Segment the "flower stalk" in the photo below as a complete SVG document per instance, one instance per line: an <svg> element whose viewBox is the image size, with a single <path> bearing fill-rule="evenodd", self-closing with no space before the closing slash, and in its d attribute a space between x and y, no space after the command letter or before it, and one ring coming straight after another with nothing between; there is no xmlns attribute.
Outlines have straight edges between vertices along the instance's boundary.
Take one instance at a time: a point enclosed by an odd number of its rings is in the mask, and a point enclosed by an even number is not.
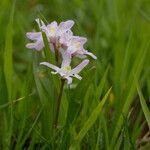
<svg viewBox="0 0 150 150"><path fill-rule="evenodd" d="M58 49L55 49L55 57L56 65L59 66L59 54Z"/></svg>
<svg viewBox="0 0 150 150"><path fill-rule="evenodd" d="M61 79L61 84L59 93L58 98L56 102L56 112L55 110L56 114L54 120L54 128L57 128L58 126L58 121L60 109L61 101L63 93L64 86L65 82L65 79Z"/></svg>

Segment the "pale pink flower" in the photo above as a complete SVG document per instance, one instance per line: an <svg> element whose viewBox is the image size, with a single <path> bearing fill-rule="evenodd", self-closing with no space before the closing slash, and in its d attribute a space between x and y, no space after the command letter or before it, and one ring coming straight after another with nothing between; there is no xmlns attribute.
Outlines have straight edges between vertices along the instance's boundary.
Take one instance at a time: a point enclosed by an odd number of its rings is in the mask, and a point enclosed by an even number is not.
<svg viewBox="0 0 150 150"><path fill-rule="evenodd" d="M36 49L38 51L42 50L44 46L44 44L41 32L30 32L26 33L26 35L29 39L33 41L34 42L26 44L26 47L30 49Z"/></svg>
<svg viewBox="0 0 150 150"><path fill-rule="evenodd" d="M63 22L62 22L58 25L56 21L54 21L51 23L47 25L45 25L45 24L42 20L38 19L36 19L36 23L37 22L39 27L41 31L45 32L46 35L49 43L49 45L52 51L54 51L55 47L56 48L62 47L61 46L59 42L60 37L65 33L67 32L71 32L71 29L74 24L74 21L70 20ZM42 33L40 32L28 32L26 35L29 39L33 41L32 43L29 43L25 46L30 49L35 49L39 51L43 49L44 45L43 36L42 38Z"/></svg>
<svg viewBox="0 0 150 150"><path fill-rule="evenodd" d="M74 25L74 21L70 20L63 22L62 21L59 25L56 21L54 21L47 25L41 20L40 19L36 19L36 21L41 31L42 32L28 32L26 35L29 39L33 41L32 43L27 43L26 47L31 49L35 49L39 51L43 49L44 47L44 43L42 35L43 31L46 35L50 48L54 53L56 49L61 54L62 60L61 67L56 66L47 62L41 62L40 64L48 67L52 69L53 69L52 74L58 74L64 79L66 79L68 84L72 84L72 77L76 77L77 79L81 80L82 78L79 74L84 67L89 63L88 59L83 60L79 65L72 69L71 67L71 63L73 59L74 56L82 58L84 58L88 55L95 59L97 59L97 57L93 54L85 49L84 50L84 45L87 41L87 38L78 36L74 36L72 31L71 30L72 26ZM60 56L59 59L61 59Z"/></svg>
<svg viewBox="0 0 150 150"><path fill-rule="evenodd" d="M37 24L38 22L39 27L42 31L46 33L47 37L51 40L52 43L56 41L54 40L58 40L62 35L68 31L71 31L72 26L74 25L74 21L70 20L68 20L64 22L62 22L58 25L59 24L55 21L54 21L47 25L45 25L43 21L38 18L39 19L36 19Z"/></svg>
<svg viewBox="0 0 150 150"><path fill-rule="evenodd" d="M60 43L65 45L67 47L66 51L72 55L73 56L78 56L82 58L86 55L88 55L95 59L97 59L97 57L93 54L84 49L84 47L83 47L86 42L87 42L87 38L78 36L73 36L71 33L67 32L69 33L65 33L60 39Z"/></svg>
<svg viewBox="0 0 150 150"><path fill-rule="evenodd" d="M70 62L71 64L71 60L70 57L66 56L65 55L62 63L61 68L58 67L54 65L47 62L43 62L39 64L44 65L54 70L54 71L50 73L55 74L60 74L61 77L65 79L67 79L67 83L70 84L72 83L72 77L75 77L80 80L83 78L79 75L78 75L83 68L89 63L89 60L87 59L83 60L80 64L73 69L71 69Z"/></svg>

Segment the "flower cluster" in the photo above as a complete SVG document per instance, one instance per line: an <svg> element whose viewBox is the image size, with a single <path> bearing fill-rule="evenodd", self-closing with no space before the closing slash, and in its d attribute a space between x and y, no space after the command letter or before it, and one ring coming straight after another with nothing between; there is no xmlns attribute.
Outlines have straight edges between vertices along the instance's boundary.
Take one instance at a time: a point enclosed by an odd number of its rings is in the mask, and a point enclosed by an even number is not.
<svg viewBox="0 0 150 150"><path fill-rule="evenodd" d="M47 25L41 20L40 19L36 19L36 21L40 29L40 32L29 32L26 34L27 38L28 38L34 42L30 43L29 43L25 46L30 49L34 49L38 51L41 51L44 47L44 43L42 35L42 31L43 32L45 33L49 43L50 48L55 54L56 56L56 51L61 55L62 61L61 66L56 66L47 62L43 62L39 64L44 65L54 70L51 74L60 74L60 76L68 81L68 84L72 83L72 77L77 77L80 81L82 78L79 74L79 72L89 63L88 59L81 60L83 61L77 66L73 69L71 69L71 62L73 58L73 57L86 58L86 55L88 55L95 59L96 59L96 56L90 52L84 49L83 45L87 42L87 38L73 35L73 33L71 30L74 24L74 21L70 20L63 22L62 21L59 25L56 21L54 21Z"/></svg>

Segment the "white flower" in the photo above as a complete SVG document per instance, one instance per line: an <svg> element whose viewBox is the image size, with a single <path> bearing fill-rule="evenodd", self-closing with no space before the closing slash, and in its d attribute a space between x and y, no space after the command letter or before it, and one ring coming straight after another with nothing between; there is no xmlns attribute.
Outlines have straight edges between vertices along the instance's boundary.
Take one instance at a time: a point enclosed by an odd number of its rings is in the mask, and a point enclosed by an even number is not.
<svg viewBox="0 0 150 150"><path fill-rule="evenodd" d="M68 82L66 83L71 84L72 82L72 77L75 77L80 80L83 78L79 75L78 75L83 68L89 63L89 60L87 59L83 60L80 64L73 69L71 69L70 62L71 64L71 60L70 58L67 54L63 56L63 60L62 63L61 68L58 67L54 65L47 62L43 62L39 64L44 65L54 70L54 71L50 73L55 74L60 74L65 80L66 78Z"/></svg>

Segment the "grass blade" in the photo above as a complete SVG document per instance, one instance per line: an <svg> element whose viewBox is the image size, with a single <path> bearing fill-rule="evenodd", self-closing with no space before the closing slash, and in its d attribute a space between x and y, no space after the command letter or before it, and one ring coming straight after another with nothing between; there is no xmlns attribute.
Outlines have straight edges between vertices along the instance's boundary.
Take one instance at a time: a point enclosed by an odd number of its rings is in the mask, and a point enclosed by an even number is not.
<svg viewBox="0 0 150 150"><path fill-rule="evenodd" d="M140 85L137 85L137 89L140 100L141 106L145 116L146 120L148 124L150 130L150 111L147 105L143 95L139 86Z"/></svg>
<svg viewBox="0 0 150 150"><path fill-rule="evenodd" d="M17 1L14 1L11 9L9 21L6 31L5 43L4 58L4 72L6 83L8 94L8 98L10 103L12 104L12 82L13 68L13 57L12 59L13 51L13 22L14 18L15 2ZM13 126L14 128L13 124L14 120L13 113L13 108L11 104L11 106L9 112L9 117L10 123L7 129L8 135L5 136L7 137L3 137L9 139L7 140L7 144L9 147L10 149L12 135L13 131Z"/></svg>
<svg viewBox="0 0 150 150"><path fill-rule="evenodd" d="M54 63L55 60L54 55L54 54L51 50L49 46L48 40L46 34L43 32L42 34L45 47L44 46L44 51L46 59L48 62Z"/></svg>
<svg viewBox="0 0 150 150"><path fill-rule="evenodd" d="M135 61L131 74L129 79L129 83L131 83L131 87L129 89L127 96L125 100L125 102L122 108L122 112L119 116L118 120L115 126L115 129L112 136L111 140L111 144L110 145L112 149L118 137L118 135L121 129L123 122L123 118L122 113L125 117L127 115L129 108L133 100L134 95L136 91L136 84L140 76L141 70L142 72L144 62L147 56L147 54L146 56L149 46L149 41L148 43L145 47L143 52L143 49L140 50L138 55Z"/></svg>
<svg viewBox="0 0 150 150"><path fill-rule="evenodd" d="M103 106L105 103L110 93L111 89L112 88L110 88L98 105L93 111L88 119L85 123L83 127L80 131L75 138L75 141L78 143L80 143L86 134L93 125L97 119L99 114L100 114L101 110L102 110ZM70 150L72 148L71 146Z"/></svg>
<svg viewBox="0 0 150 150"><path fill-rule="evenodd" d="M10 18L7 28L5 43L4 59L4 72L6 80L7 87L9 96L9 99L11 99L12 87L11 88L12 84L12 80L13 66L12 67L13 62L12 58L13 48L13 23L14 9L15 3L14 3L10 16Z"/></svg>

